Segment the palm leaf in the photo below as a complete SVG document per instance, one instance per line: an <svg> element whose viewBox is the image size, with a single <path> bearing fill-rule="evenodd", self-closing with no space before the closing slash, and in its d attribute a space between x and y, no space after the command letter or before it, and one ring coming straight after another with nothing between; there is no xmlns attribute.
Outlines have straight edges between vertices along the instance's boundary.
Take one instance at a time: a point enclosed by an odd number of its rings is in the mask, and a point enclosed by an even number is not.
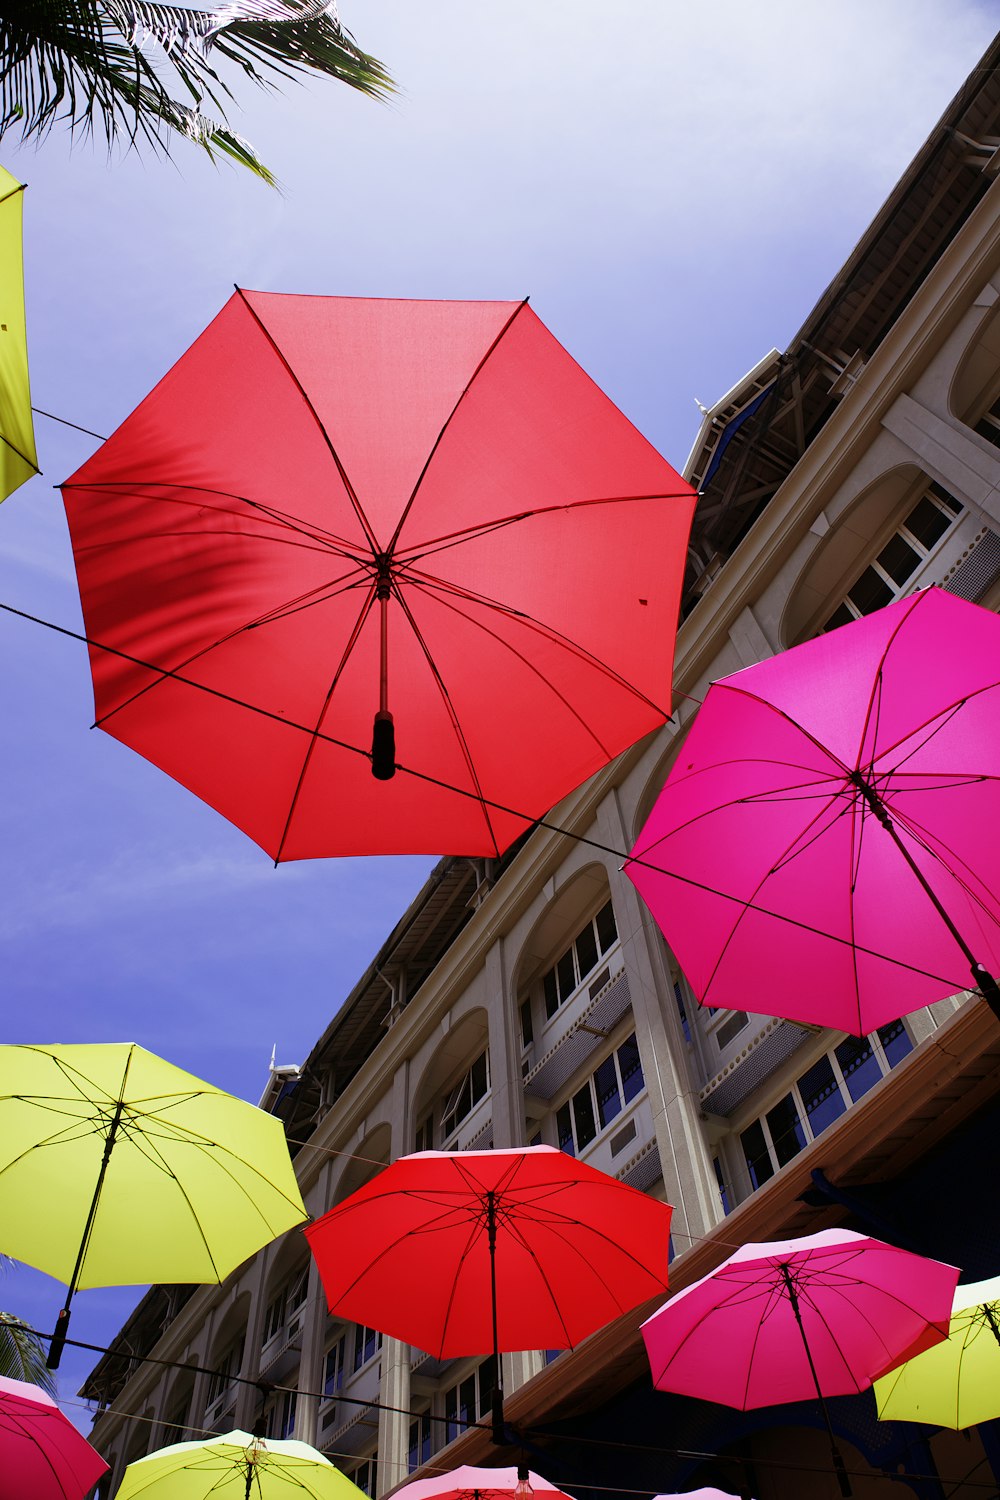
<svg viewBox="0 0 1000 1500"><path fill-rule="evenodd" d="M167 152L171 133L180 133L214 156L225 154L274 183L252 146L229 128L224 111L233 92L213 67L213 53L238 66L246 77L262 86L309 72L331 77L375 98L387 97L395 86L382 64L361 50L340 24L333 0L236 0L211 10L137 0L32 0L0 21L0 134L17 121L25 137L44 135L58 121L73 130L101 128L110 144L122 137ZM191 103L179 103L161 77L157 65L168 68ZM206 99L223 115L219 123L201 112Z"/></svg>

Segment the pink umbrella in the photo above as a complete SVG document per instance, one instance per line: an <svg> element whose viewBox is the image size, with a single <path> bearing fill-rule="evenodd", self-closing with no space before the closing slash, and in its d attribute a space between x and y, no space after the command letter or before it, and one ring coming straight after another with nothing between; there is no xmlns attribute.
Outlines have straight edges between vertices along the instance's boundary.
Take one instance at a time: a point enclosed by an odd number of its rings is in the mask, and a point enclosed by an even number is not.
<svg viewBox="0 0 1000 1500"><path fill-rule="evenodd" d="M641 1326L655 1387L746 1409L817 1397L822 1404L843 1494L851 1493L825 1408L825 1397L859 1393L900 1359L946 1338L959 1269L846 1230L829 1230L801 1238L743 1246L707 1276L679 1292Z"/></svg>
<svg viewBox="0 0 1000 1500"><path fill-rule="evenodd" d="M413 1481L396 1492L398 1500L514 1500L514 1496L528 1500L532 1494L542 1500L568 1500L567 1495L543 1478L523 1467L487 1468L465 1465L425 1479Z"/></svg>
<svg viewBox="0 0 1000 1500"><path fill-rule="evenodd" d="M702 1002L817 1023L863 1034L975 982L1000 1014L1000 840L1000 618L933 588L713 684L626 866Z"/></svg>
<svg viewBox="0 0 1000 1500"><path fill-rule="evenodd" d="M63 1414L53 1399L40 1387L26 1382L0 1377L0 1500L80 1500L108 1470L108 1465Z"/></svg>

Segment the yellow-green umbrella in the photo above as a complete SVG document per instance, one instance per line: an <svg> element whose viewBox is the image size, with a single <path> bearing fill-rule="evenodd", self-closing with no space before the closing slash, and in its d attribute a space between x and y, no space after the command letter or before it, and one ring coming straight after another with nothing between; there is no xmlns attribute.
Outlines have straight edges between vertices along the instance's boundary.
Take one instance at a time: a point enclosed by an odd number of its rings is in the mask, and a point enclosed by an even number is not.
<svg viewBox="0 0 1000 1500"><path fill-rule="evenodd" d="M1000 1416L1000 1277L956 1287L948 1338L896 1368L873 1383L879 1418L916 1421L958 1430Z"/></svg>
<svg viewBox="0 0 1000 1500"><path fill-rule="evenodd" d="M215 1438L176 1444L160 1449L128 1465L115 1500L141 1497L145 1500L200 1500L209 1495L215 1500L294 1500L303 1495L318 1500L362 1500L363 1493L315 1448L295 1440L266 1440L239 1430Z"/></svg>
<svg viewBox="0 0 1000 1500"><path fill-rule="evenodd" d="M54 1369L64 1340L72 1295L79 1288L120 1284L218 1282L258 1249L306 1218L280 1121L133 1044L0 1046L0 1250L65 1281L70 1289L48 1360Z"/></svg>
<svg viewBox="0 0 1000 1500"><path fill-rule="evenodd" d="M32 417L27 355L23 278L22 228L23 185L0 166L0 499L4 499L38 471Z"/></svg>

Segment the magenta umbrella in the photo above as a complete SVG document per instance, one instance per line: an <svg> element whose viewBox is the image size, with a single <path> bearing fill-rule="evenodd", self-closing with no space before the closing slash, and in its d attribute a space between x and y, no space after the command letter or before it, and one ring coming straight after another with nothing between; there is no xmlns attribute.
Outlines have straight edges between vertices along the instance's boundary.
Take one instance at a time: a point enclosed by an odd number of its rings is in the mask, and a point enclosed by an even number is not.
<svg viewBox="0 0 1000 1500"><path fill-rule="evenodd" d="M63 1414L53 1399L40 1386L0 1376L0 1500L80 1500L108 1470L109 1466Z"/></svg>
<svg viewBox="0 0 1000 1500"><path fill-rule="evenodd" d="M976 983L1000 1016L1000 839L1000 617L932 588L713 684L625 868L667 937L696 994L703 1003L776 1015L864 1034L917 1008Z"/></svg>
<svg viewBox="0 0 1000 1500"><path fill-rule="evenodd" d="M959 1269L846 1230L829 1230L785 1241L746 1244L705 1277L677 1293L641 1326L655 1387L744 1409L818 1397L822 1406L843 1494L851 1492L825 1407L825 1397L859 1393L901 1359L946 1338Z"/></svg>

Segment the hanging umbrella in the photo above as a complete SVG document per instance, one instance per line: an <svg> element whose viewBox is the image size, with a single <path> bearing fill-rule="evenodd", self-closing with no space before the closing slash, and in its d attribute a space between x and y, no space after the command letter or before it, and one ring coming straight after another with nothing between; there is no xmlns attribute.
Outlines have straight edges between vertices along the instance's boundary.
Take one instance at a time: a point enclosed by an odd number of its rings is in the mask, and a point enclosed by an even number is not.
<svg viewBox="0 0 1000 1500"><path fill-rule="evenodd" d="M280 1121L133 1044L0 1046L0 1250L67 1283L69 1290L47 1361L55 1369L66 1336L71 1299L78 1288L123 1284L219 1282L254 1252L306 1217Z"/></svg>
<svg viewBox="0 0 1000 1500"><path fill-rule="evenodd" d="M108 1465L60 1410L55 1401L39 1387L27 1382L0 1377L0 1500L77 1500L81 1500L108 1470Z"/></svg>
<svg viewBox="0 0 1000 1500"><path fill-rule="evenodd" d="M1000 846L994 834L1000 823L1000 618L933 588L713 684L631 855L626 870L662 928L699 999L707 1005L757 1011L862 1034L975 983L1000 1015Z"/></svg>
<svg viewBox="0 0 1000 1500"><path fill-rule="evenodd" d="M958 1269L846 1230L830 1230L786 1241L746 1244L707 1276L676 1294L641 1327L655 1387L746 1409L818 1397L821 1404L843 1493L851 1492L833 1436L824 1398L864 1391L893 1361L912 1349L927 1347L945 1337Z"/></svg>
<svg viewBox="0 0 1000 1500"><path fill-rule="evenodd" d="M199 1441L178 1443L159 1449L128 1465L115 1500L202 1500L295 1500L298 1495L318 1500L360 1500L364 1493L316 1449L301 1441L267 1439L237 1429L229 1433Z"/></svg>
<svg viewBox="0 0 1000 1500"><path fill-rule="evenodd" d="M540 1500L569 1500L565 1493L525 1467L508 1467L486 1468L466 1465L405 1484L394 1493L401 1500L530 1500L533 1495Z"/></svg>
<svg viewBox="0 0 1000 1500"><path fill-rule="evenodd" d="M34 437L28 368L25 319L22 240L23 185L0 166L0 501L39 471Z"/></svg>
<svg viewBox="0 0 1000 1500"><path fill-rule="evenodd" d="M568 355L525 303L392 301L239 292L121 428L63 487L91 653L97 723L201 796L278 860L338 854L440 852L496 856L559 799L669 714L671 661L693 492Z"/></svg>
<svg viewBox="0 0 1000 1500"><path fill-rule="evenodd" d="M449 1153L430 1151L403 1156L304 1231L317 1261L331 1312L380 1329L439 1357L493 1353L497 1375L493 1414L495 1441L503 1441L500 1351L568 1347L666 1287L671 1208L552 1147Z"/></svg>
<svg viewBox="0 0 1000 1500"><path fill-rule="evenodd" d="M880 1418L922 1422L958 1430L1000 1417L1000 1277L956 1288L947 1340L911 1358L875 1382L873 1389Z"/></svg>

